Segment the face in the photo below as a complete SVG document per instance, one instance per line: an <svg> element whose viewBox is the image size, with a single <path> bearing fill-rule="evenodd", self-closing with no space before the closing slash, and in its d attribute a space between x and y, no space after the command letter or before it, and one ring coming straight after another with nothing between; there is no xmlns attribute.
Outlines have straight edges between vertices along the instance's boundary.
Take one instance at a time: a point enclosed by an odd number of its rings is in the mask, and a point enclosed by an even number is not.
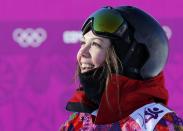
<svg viewBox="0 0 183 131"><path fill-rule="evenodd" d="M107 53L107 49L109 48L111 44L109 39L101 37L94 35L92 31L90 31L86 33L81 40L81 46L78 52L77 57L78 62L80 67L81 73L83 73L95 68L96 68L104 64L106 57Z"/></svg>

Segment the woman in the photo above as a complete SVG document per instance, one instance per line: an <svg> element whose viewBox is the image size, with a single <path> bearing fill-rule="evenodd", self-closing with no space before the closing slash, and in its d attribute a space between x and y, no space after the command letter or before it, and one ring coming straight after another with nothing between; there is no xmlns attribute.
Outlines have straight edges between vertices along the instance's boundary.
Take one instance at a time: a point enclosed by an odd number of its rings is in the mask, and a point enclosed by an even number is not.
<svg viewBox="0 0 183 131"><path fill-rule="evenodd" d="M61 127L61 131L84 130L92 130L139 131L172 131L174 130L179 131L183 130L183 121L171 109L167 108L168 94L164 84L164 79L162 71L166 62L168 54L168 44L166 36L160 25L150 16L144 12L134 7L127 6L117 7L118 8L106 7L98 10L88 17L82 28L83 36L80 49L77 56L78 64L78 76L80 81L80 85L73 97L67 104L66 109L70 111L75 112L65 124Z"/></svg>

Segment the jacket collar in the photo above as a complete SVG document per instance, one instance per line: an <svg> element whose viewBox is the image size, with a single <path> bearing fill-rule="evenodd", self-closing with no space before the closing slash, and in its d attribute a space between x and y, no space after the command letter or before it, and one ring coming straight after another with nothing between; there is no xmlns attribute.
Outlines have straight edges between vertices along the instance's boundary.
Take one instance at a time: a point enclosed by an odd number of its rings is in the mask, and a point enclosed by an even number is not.
<svg viewBox="0 0 183 131"><path fill-rule="evenodd" d="M168 93L165 87L163 73L160 73L159 75L151 79L147 80L142 80L144 81L131 79L121 75L113 74L112 76L109 80L108 85L104 91L102 96L97 115L95 120L95 124L104 124L113 123L130 115L132 112L146 104L153 102L157 102L162 103L166 105L168 100ZM70 111L83 112L90 113L96 109L94 105L92 105L92 102L88 100L83 90L82 89L78 89L74 95L67 104L66 109Z"/></svg>

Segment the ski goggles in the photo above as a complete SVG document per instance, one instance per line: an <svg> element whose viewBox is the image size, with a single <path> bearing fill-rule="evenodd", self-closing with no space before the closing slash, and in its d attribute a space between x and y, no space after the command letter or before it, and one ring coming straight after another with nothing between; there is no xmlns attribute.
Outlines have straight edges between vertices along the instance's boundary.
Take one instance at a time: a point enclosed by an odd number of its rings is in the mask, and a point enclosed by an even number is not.
<svg viewBox="0 0 183 131"><path fill-rule="evenodd" d="M127 26L126 22L119 12L111 7L105 7L103 8L98 10L91 15L89 17L84 24L82 28L82 31L84 35L88 30L89 27L93 29L91 30L97 35L105 37L110 37L114 38L119 37L117 38L121 37L127 28Z"/></svg>

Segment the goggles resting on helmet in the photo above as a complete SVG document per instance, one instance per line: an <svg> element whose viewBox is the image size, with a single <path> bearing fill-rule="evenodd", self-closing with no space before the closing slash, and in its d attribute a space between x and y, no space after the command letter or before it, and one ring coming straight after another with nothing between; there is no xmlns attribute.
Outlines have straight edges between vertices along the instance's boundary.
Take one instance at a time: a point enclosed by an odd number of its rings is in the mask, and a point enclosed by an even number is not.
<svg viewBox="0 0 183 131"><path fill-rule="evenodd" d="M116 38L121 38L123 34L127 28L127 25L124 19L117 10L113 9L113 8L108 6L98 10L91 15L89 17L84 24L82 28L82 30L83 34L87 33L89 27L90 28L91 28L94 34L105 37Z"/></svg>

